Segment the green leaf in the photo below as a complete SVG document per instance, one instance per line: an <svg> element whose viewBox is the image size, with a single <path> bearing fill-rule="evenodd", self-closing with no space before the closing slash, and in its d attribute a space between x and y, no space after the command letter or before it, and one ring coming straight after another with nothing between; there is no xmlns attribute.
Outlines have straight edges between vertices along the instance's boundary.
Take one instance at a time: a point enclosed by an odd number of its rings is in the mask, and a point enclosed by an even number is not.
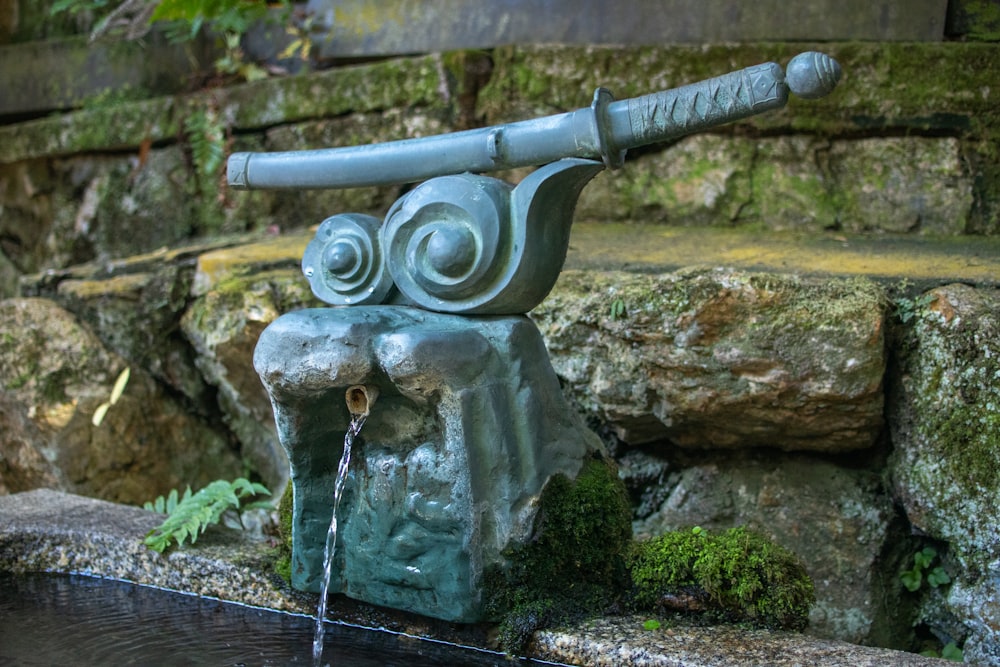
<svg viewBox="0 0 1000 667"><path fill-rule="evenodd" d="M925 569L929 567L937 555L936 550L931 547L926 547L914 555L914 562L916 567L920 569Z"/></svg>
<svg viewBox="0 0 1000 667"><path fill-rule="evenodd" d="M189 486L178 502L176 489L171 491L165 502L161 496L152 506L160 504L164 505L168 515L165 521L146 536L144 542L153 549L162 553L172 542L181 545L187 540L194 544L200 534L204 533L208 526L220 523L222 516L228 511L239 511L242 497L251 497L257 495L271 495L267 488L241 478L232 482L217 480L193 494Z"/></svg>
<svg viewBox="0 0 1000 667"><path fill-rule="evenodd" d="M658 620L654 619L647 619L643 624L643 628L648 631L654 631L660 629L661 624Z"/></svg>
<svg viewBox="0 0 1000 667"><path fill-rule="evenodd" d="M927 580L929 585L934 588L950 583L951 581L950 577L941 566L937 566L930 571L927 575Z"/></svg>
<svg viewBox="0 0 1000 667"><path fill-rule="evenodd" d="M964 662L964 658L963 651L954 642L950 642L944 646L941 653L941 657L951 661Z"/></svg>
<svg viewBox="0 0 1000 667"><path fill-rule="evenodd" d="M906 571L899 576L904 586L911 592L916 592L920 588L922 581L922 574L920 570L916 569L912 570Z"/></svg>

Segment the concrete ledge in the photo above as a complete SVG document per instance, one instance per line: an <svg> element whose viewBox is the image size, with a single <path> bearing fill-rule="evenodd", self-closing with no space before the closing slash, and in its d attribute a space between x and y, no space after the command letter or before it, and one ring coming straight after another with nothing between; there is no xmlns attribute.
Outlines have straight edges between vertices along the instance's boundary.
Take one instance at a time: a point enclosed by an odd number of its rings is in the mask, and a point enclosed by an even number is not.
<svg viewBox="0 0 1000 667"><path fill-rule="evenodd" d="M0 497L0 570L16 572L43 571L90 574L268 608L307 614L314 613L315 597L287 589L281 580L270 572L271 549L266 543L249 541L238 533L223 530L207 532L194 547L175 549L161 556L142 545L142 536L161 521L160 516L141 509L44 489ZM655 631L643 630L641 617L602 618L579 627L538 633L532 646L533 657L581 665L715 667L733 665L789 665L899 666L903 667L944 664L938 660L900 652L863 647L791 633L774 633L729 626L708 627L668 627ZM417 617L341 604L329 615L424 636L455 639L455 632L464 633L461 640L485 643L487 634L481 628L457 629Z"/></svg>

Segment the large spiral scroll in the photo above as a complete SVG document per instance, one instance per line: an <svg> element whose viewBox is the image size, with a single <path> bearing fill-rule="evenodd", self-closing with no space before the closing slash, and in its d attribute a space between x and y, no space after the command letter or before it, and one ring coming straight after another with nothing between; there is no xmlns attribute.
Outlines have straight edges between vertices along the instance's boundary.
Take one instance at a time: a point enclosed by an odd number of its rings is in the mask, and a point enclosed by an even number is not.
<svg viewBox="0 0 1000 667"><path fill-rule="evenodd" d="M535 171L515 188L491 177L468 174L435 178L419 186L392 206L382 230L382 245L386 250L386 262L398 289L411 302L429 310L451 313L484 314L519 314L528 312L550 292L565 260L573 211L581 189L603 166L600 162L566 158Z"/></svg>

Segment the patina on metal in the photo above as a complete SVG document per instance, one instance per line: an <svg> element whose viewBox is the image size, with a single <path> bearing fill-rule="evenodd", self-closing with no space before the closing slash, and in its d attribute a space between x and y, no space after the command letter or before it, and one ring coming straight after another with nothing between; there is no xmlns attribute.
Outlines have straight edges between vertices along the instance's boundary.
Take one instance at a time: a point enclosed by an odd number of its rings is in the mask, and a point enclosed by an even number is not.
<svg viewBox="0 0 1000 667"><path fill-rule="evenodd" d="M840 77L839 63L823 53L805 52L790 60L788 78L778 63L764 63L685 86L616 102L611 92L598 87L590 107L563 114L463 132L362 146L287 152L233 154L228 160L228 182L233 188L304 189L343 188L416 182L438 176L470 172L478 173L545 164L567 157L601 159L607 168L621 167L626 150L672 139L785 106L790 91L804 98L822 97L832 91Z"/></svg>
<svg viewBox="0 0 1000 667"><path fill-rule="evenodd" d="M457 133L362 146L275 153L235 153L228 161L228 179L233 188L339 188L406 183L427 180L396 202L383 222L369 215L350 213L335 215L323 222L304 255L302 267L315 295L331 305L407 304L438 312L489 315L525 314L537 305L552 288L564 263L576 201L584 186L604 168L620 168L628 149L669 140L786 105L790 92L810 99L830 93L841 77L838 63L824 54L809 51L792 58L787 75L777 63L765 63L685 86L618 102L605 88L598 88L589 107L557 115ZM545 165L515 187L481 173L533 165Z"/></svg>

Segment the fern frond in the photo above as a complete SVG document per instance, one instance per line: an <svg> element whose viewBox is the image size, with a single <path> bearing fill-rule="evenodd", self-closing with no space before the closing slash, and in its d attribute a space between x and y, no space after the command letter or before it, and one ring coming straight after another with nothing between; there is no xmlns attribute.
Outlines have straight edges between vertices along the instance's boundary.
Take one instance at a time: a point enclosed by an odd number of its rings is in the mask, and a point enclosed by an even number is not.
<svg viewBox="0 0 1000 667"><path fill-rule="evenodd" d="M241 477L233 481L216 480L192 495L189 486L179 501L176 489L171 492L165 501L161 495L154 503L146 503L145 508L157 511L164 507L168 515L165 521L146 535L144 543L152 549L162 553L174 542L179 545L189 540L193 545L208 526L220 523L223 515L230 510L239 511L242 499L257 495L270 495L270 491L264 486ZM250 505L260 505L262 501L256 501Z"/></svg>

